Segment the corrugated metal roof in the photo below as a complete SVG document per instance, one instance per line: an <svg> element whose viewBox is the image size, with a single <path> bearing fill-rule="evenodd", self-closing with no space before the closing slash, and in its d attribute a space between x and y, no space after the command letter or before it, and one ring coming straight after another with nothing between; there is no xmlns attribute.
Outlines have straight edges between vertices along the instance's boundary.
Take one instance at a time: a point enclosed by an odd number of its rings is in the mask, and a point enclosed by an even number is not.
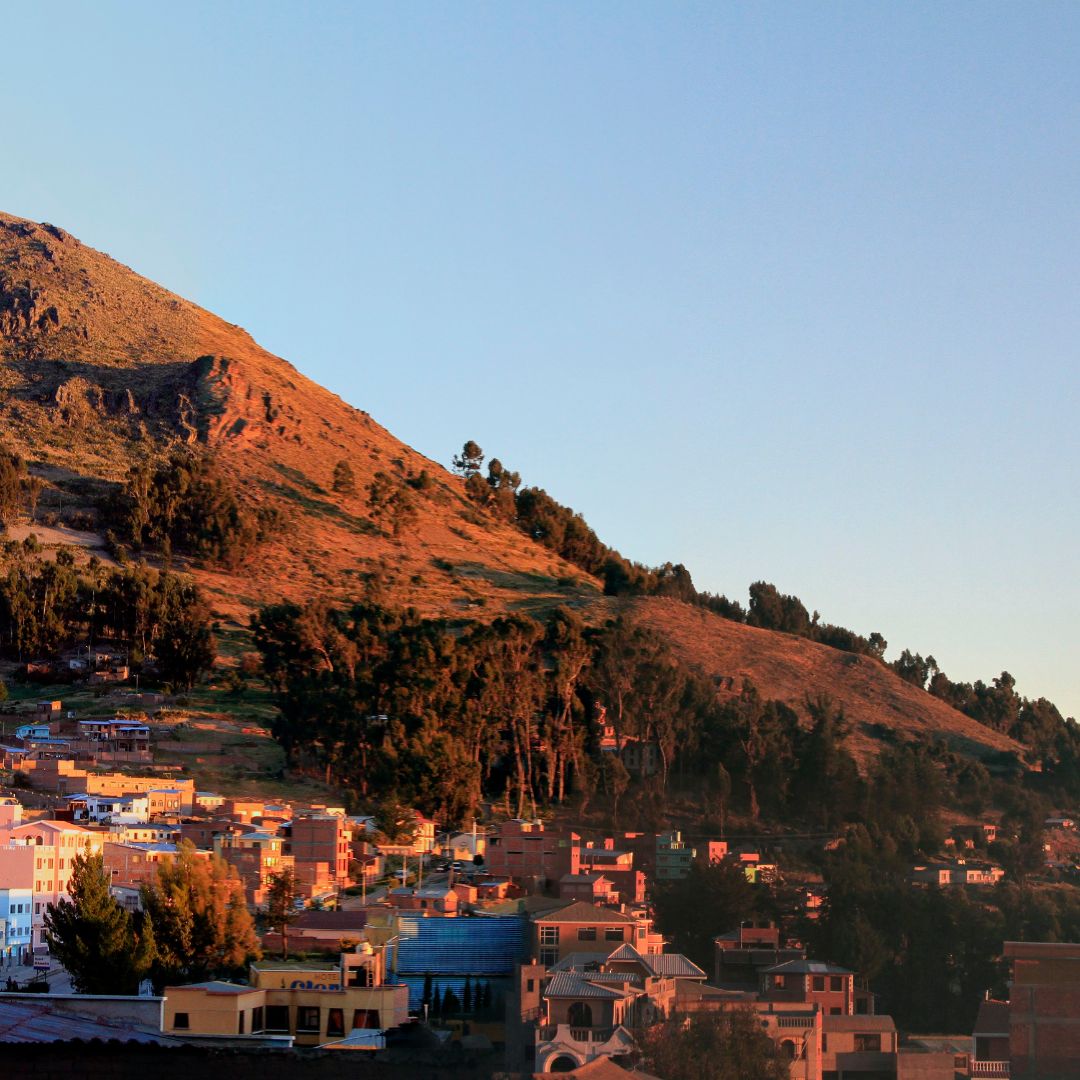
<svg viewBox="0 0 1080 1080"><path fill-rule="evenodd" d="M648 963L658 975L674 978L698 978L705 979L707 976L706 972L682 954L675 954L659 954L648 957Z"/></svg>
<svg viewBox="0 0 1080 1080"><path fill-rule="evenodd" d="M45 1001L41 1004L10 1000L0 996L0 1042L17 1043L39 1043L62 1042L76 1039L89 1040L93 1039L131 1041L146 1043L174 1044L175 1040L164 1037L158 1032L118 1020L98 1019L53 1013Z"/></svg>
<svg viewBox="0 0 1080 1080"><path fill-rule="evenodd" d="M584 971L591 968L598 970L600 965L605 961L604 953L572 952L550 968L553 973L563 971Z"/></svg>
<svg viewBox="0 0 1080 1080"><path fill-rule="evenodd" d="M544 990L544 996L550 998L568 997L619 1000L626 996L624 992L612 989L572 972L560 972L555 974Z"/></svg>

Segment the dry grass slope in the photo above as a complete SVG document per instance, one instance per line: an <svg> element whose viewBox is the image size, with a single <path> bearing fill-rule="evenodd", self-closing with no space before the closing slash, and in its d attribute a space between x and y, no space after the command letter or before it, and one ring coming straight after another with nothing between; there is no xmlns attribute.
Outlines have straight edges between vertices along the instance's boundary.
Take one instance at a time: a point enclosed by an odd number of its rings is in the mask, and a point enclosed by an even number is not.
<svg viewBox="0 0 1080 1080"><path fill-rule="evenodd" d="M944 739L955 749L981 758L992 757L995 753L1020 751L1019 744L973 720L895 675L892 671L872 659L840 651L793 636L766 631L725 620L709 612L671 600L647 599L634 605L635 618L664 634L679 655L711 676L734 676L736 689L748 677L765 696L787 702L805 716L805 699L825 693L843 708L852 726L851 749L862 763L881 748L883 733L891 732L903 739L917 740Z"/></svg>

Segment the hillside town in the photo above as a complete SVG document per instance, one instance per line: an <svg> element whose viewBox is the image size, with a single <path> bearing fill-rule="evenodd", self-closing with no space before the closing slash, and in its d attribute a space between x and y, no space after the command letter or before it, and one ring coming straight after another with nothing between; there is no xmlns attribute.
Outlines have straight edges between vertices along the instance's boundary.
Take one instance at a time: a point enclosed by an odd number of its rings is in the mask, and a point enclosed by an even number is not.
<svg viewBox="0 0 1080 1080"><path fill-rule="evenodd" d="M785 863L784 844L763 836L756 844L719 836L690 838L679 831L594 834L553 821L499 817L493 806L484 822L456 832L411 809L393 823L328 805L198 790L193 779L154 761L154 744L175 717L164 694L127 691L117 716L84 718L61 699L27 700L7 716L0 753L9 791L0 800L0 949L6 989L0 996L0 1040L32 1044L75 1038L309 1054L338 1051L389 1062L463 1062L509 1078L558 1073L594 1078L648 1075L647 1034L674 1016L687 1025L704 1016L749 1014L801 1080L883 1077L911 1080L1058 1076L1077 1059L1072 1004L1080 993L1080 945L1007 942L1010 999L981 1001L974 1030L910 1036L879 1010L865 975L810 951L800 936L828 900L819 880ZM169 866L195 861L223 865L230 902L242 903L257 923L261 953L234 975L154 987L148 978L132 996L78 993L50 948L50 913L71 900L77 865L98 857L113 899L134 916ZM716 927L709 965L676 951L655 925L654 896L704 866L729 868L755 887L783 891L789 906L774 920ZM998 827L989 821L955 826L940 858L911 865L910 888L991 889L1006 872L982 856ZM636 744L604 747L647 775L651 755ZM1046 821L1046 836L1072 837L1076 821L1064 814ZM287 880L289 911L272 913L275 884ZM836 848L843 836L819 836L808 842Z"/></svg>

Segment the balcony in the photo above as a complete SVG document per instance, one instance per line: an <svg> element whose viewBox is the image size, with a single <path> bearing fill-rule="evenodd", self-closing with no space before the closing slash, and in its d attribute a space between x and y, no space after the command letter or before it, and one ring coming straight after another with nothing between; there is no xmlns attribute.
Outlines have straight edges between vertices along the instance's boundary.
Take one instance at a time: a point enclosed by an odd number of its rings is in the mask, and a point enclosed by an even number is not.
<svg viewBox="0 0 1080 1080"><path fill-rule="evenodd" d="M536 1039L537 1043L554 1042L579 1044L585 1046L607 1043L612 1037L616 1029L612 1027L575 1027L564 1024L552 1025L538 1025Z"/></svg>
<svg viewBox="0 0 1080 1080"><path fill-rule="evenodd" d="M992 1078L992 1080L1006 1080L1010 1075L1010 1062L1006 1061L972 1060L970 1064L970 1077Z"/></svg>
<svg viewBox="0 0 1080 1080"><path fill-rule="evenodd" d="M805 1014L793 1016L785 1016L777 1014L770 1014L776 1017L777 1028L808 1029L815 1027L815 1021L814 1014Z"/></svg>

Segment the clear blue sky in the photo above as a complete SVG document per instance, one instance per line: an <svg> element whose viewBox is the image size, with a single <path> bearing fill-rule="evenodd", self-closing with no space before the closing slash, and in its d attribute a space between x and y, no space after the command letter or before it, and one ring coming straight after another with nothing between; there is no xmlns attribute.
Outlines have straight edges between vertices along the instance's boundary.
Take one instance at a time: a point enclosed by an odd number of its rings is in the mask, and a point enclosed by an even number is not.
<svg viewBox="0 0 1080 1080"><path fill-rule="evenodd" d="M1078 348L1080 339L1080 7L1068 4L662 4L29 4L5 7L3 209L56 224L225 317L444 464L467 437L583 513L604 539L641 562L684 561L698 585L744 599L748 583L764 577L841 624L935 656L952 678L989 678L1007 666L1024 691L1080 715Z"/></svg>

